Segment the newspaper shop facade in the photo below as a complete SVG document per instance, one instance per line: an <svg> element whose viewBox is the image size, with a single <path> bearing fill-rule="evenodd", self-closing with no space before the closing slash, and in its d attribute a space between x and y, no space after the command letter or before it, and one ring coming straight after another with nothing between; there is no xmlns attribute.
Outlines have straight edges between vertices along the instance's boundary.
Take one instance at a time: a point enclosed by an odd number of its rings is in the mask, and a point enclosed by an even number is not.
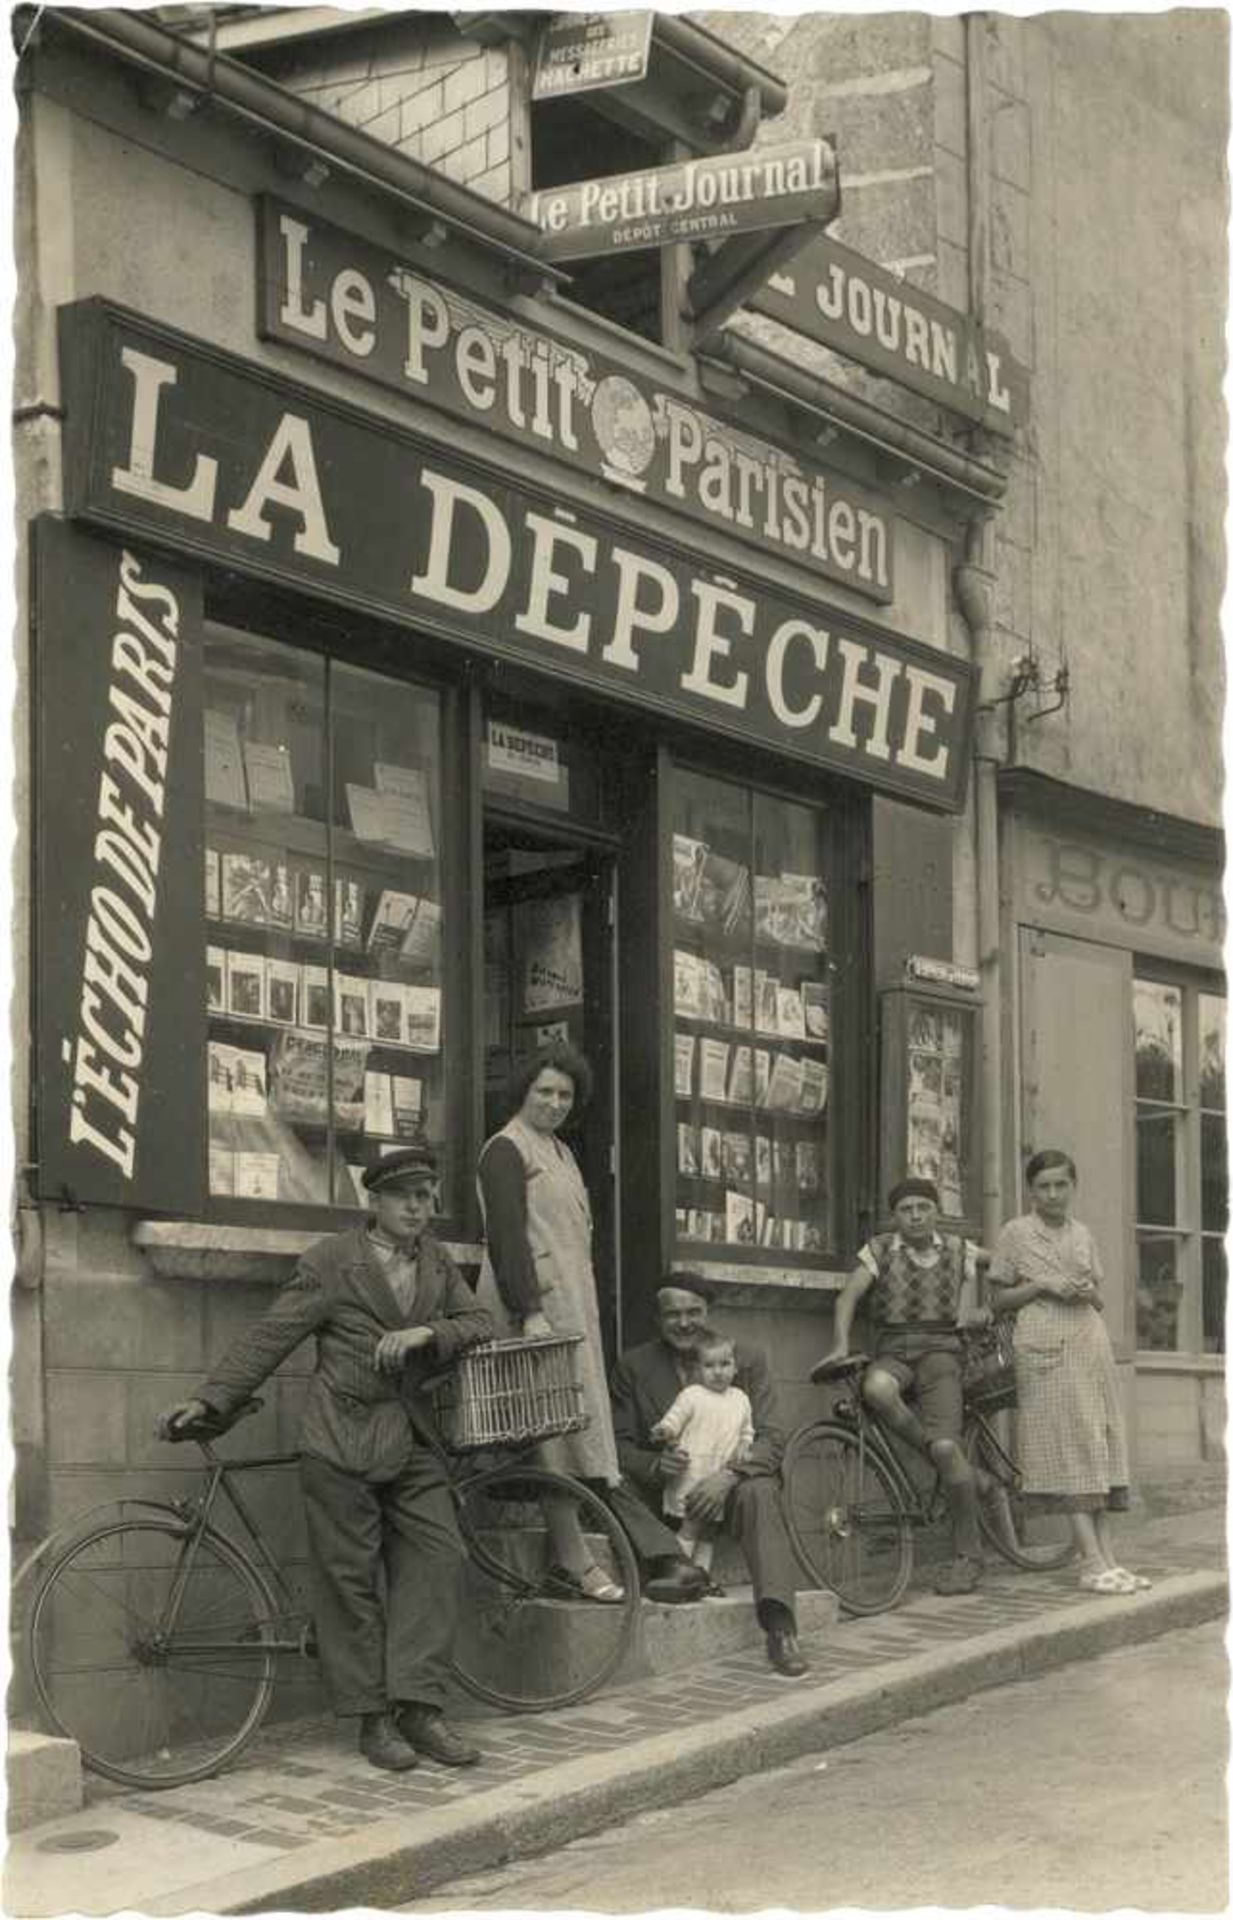
<svg viewBox="0 0 1233 1920"><path fill-rule="evenodd" d="M691 233L745 233L760 195L834 210L834 157L824 140L786 142L772 164L706 154L604 196L561 184L517 214L312 107L273 79L139 15L44 15L23 60L30 219L19 347L32 701L31 1083L22 1094L17 1526L25 1538L169 1463L149 1434L153 1410L190 1386L314 1238L357 1219L363 1169L402 1141L429 1141L442 1163L441 1232L466 1264L477 1260L476 1152L507 1112L512 1063L552 1035L567 1035L595 1064L596 1094L573 1135L592 1199L606 1336L613 1347L646 1331L652 1283L673 1265L707 1271L732 1317L770 1347L790 1414L811 1405L806 1369L829 1334L829 1304L890 1180L909 1168L933 1174L955 1223L981 1232L980 982L966 862L976 678L950 575L965 529L997 510L998 466L835 387L761 345L683 331L679 257ZM1012 362L850 273L824 295L888 354L1005 435L1023 415ZM694 28L657 18L651 59L710 61L720 95L779 111L780 83ZM601 224L621 295L654 263L661 332L615 320L568 235ZM527 109L529 62L501 41L478 50L516 113ZM293 1435L303 1379L294 1359L266 1396L267 1437Z"/></svg>

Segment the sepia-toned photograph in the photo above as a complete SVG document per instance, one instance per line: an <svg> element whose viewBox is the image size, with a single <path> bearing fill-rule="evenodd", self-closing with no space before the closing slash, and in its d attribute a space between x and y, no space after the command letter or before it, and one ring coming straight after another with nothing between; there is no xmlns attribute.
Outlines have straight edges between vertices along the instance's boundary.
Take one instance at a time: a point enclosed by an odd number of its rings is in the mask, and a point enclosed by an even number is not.
<svg viewBox="0 0 1233 1920"><path fill-rule="evenodd" d="M349 1912L1226 1912L1229 1903L1226 1402L1228 1175L1224 788L1230 82L1229 10L485 10L375 4L23 4L9 8L12 410L10 1603L5 1911L20 1916Z"/></svg>

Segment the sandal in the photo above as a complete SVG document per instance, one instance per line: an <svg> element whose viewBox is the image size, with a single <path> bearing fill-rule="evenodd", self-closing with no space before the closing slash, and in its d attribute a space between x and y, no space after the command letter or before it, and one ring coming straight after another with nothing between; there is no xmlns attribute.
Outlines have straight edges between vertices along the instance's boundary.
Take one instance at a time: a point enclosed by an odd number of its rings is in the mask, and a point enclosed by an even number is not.
<svg viewBox="0 0 1233 1920"><path fill-rule="evenodd" d="M613 1605L624 1603L625 1588L611 1580L600 1567L592 1564L580 1575L560 1565L554 1565L548 1570L547 1581L558 1588L564 1588L569 1596L601 1604Z"/></svg>
<svg viewBox="0 0 1233 1920"><path fill-rule="evenodd" d="M1097 1571L1081 1572L1078 1579L1078 1586L1081 1591L1104 1595L1123 1596L1134 1590L1132 1586L1128 1586L1121 1576L1122 1570L1104 1567Z"/></svg>
<svg viewBox="0 0 1233 1920"><path fill-rule="evenodd" d="M1147 1577L1121 1566L1117 1566L1113 1570L1125 1584L1127 1591L1137 1591L1150 1590L1152 1583Z"/></svg>

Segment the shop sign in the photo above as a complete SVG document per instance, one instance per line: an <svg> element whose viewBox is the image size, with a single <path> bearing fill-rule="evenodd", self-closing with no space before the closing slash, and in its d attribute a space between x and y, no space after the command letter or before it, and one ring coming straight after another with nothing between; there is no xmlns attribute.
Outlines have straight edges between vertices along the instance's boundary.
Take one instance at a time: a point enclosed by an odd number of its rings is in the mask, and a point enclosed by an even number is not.
<svg viewBox="0 0 1233 1920"><path fill-rule="evenodd" d="M653 12L631 10L613 14L580 12L563 14L550 21L541 31L537 45L532 85L533 102L644 80L648 69Z"/></svg>
<svg viewBox="0 0 1233 1920"><path fill-rule="evenodd" d="M747 303L762 313L953 411L1007 436L1028 419L1028 377L999 336L826 235L809 240L785 270L771 276Z"/></svg>
<svg viewBox="0 0 1233 1920"><path fill-rule="evenodd" d="M688 160L667 166L543 189L528 195L521 211L543 234L542 254L551 263L701 239L723 239L736 233L833 220L839 209L839 189L834 150L826 140L811 139Z"/></svg>
<svg viewBox="0 0 1233 1920"><path fill-rule="evenodd" d="M930 983L970 992L979 991L980 977L978 971L950 961L921 955L910 955L905 962L905 974L908 980L920 983Z"/></svg>
<svg viewBox="0 0 1233 1920"><path fill-rule="evenodd" d="M280 203L261 202L260 333L564 462L622 490L650 500L884 603L893 598L893 512L887 501L640 378L617 359L586 352L414 270L386 251Z"/></svg>
<svg viewBox="0 0 1233 1920"><path fill-rule="evenodd" d="M173 332L91 300L61 311L66 495L71 511L111 526L142 531L237 568L359 606L613 698L693 723L948 810L961 805L968 757L974 675L966 662L736 572L718 571L696 555L470 460Z"/></svg>
<svg viewBox="0 0 1233 1920"><path fill-rule="evenodd" d="M102 541L45 517L36 523L37 1185L41 1197L164 1211L192 1210L201 1203L205 1152L200 1089L205 1043L205 959L202 913L203 803L200 735L200 595L196 577L159 554Z"/></svg>
<svg viewBox="0 0 1233 1920"><path fill-rule="evenodd" d="M503 722L489 719L486 731L486 750L487 766L491 772L543 784L555 788L560 787L563 771L557 742L545 736L510 727Z"/></svg>
<svg viewBox="0 0 1233 1920"><path fill-rule="evenodd" d="M1024 922L1079 935L1092 941L1222 969L1226 922L1218 875L1146 852L1128 843L1103 843L1066 831L1053 832L1018 822L1016 832L1020 866L1019 913Z"/></svg>

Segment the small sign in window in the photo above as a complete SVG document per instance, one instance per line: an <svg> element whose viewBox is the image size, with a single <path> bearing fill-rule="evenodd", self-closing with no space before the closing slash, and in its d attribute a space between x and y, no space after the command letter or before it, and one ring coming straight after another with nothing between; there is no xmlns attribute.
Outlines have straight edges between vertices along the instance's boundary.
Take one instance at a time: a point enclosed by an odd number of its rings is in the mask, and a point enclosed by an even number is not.
<svg viewBox="0 0 1233 1920"><path fill-rule="evenodd" d="M584 12L560 15L543 28L538 44L532 86L532 101L537 101L644 80L648 67L653 17L652 11L625 11L615 14Z"/></svg>
<svg viewBox="0 0 1233 1920"><path fill-rule="evenodd" d="M536 804L569 809L569 771L564 762L559 743L554 739L490 718L486 724L484 747L484 779L487 786L519 793Z"/></svg>

